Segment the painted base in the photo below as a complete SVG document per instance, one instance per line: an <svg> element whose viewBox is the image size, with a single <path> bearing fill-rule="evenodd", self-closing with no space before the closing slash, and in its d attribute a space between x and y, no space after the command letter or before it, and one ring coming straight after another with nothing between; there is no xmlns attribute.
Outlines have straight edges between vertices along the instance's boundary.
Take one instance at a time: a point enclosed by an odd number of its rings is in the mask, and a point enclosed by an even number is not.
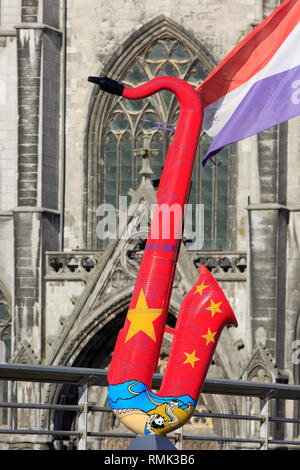
<svg viewBox="0 0 300 470"><path fill-rule="evenodd" d="M151 435L147 436L137 436L127 448L126 450L134 450L132 451L139 450L177 450L175 446L169 441L167 437L158 435Z"/></svg>

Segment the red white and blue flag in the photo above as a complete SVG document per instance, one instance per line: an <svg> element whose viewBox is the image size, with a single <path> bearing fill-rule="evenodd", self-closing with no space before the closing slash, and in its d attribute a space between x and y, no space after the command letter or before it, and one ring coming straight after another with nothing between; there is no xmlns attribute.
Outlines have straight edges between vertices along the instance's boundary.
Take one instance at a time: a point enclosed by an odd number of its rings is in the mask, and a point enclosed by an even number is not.
<svg viewBox="0 0 300 470"><path fill-rule="evenodd" d="M275 125L288 120L300 114L300 0L285 0L277 9L260 24L231 51L206 79L197 90L201 97L204 108L204 116L202 130L214 139L202 161L202 166L226 145L247 138Z"/></svg>

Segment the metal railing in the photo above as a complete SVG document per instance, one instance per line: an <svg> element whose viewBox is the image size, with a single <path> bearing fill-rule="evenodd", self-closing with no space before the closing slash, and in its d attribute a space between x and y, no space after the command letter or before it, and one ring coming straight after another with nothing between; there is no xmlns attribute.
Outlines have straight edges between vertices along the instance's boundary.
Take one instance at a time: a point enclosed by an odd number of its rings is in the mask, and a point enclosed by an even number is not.
<svg viewBox="0 0 300 470"><path fill-rule="evenodd" d="M88 401L88 391L90 386L107 386L107 371L100 369L69 367L41 366L18 364L0 364L0 381L19 381L76 385L79 391L78 401L77 405L31 403L0 402L0 408L15 409L19 408L55 411L71 411L77 413L77 430L41 429L16 429L0 428L0 434L22 435L40 435L73 437L77 439L77 450L87 450L89 436L102 438L113 437L135 438L135 434L118 432L93 432L88 430L88 416L89 412L112 413L111 409L107 407L91 406ZM229 395L243 397L257 397L260 401L260 412L254 415L246 414L234 414L199 412L195 411L194 415L203 418L255 421L259 422L259 432L257 438L192 435L185 434L182 430L168 434L168 438L174 441L178 450L182 450L184 440L195 440L214 441L222 443L234 443L242 448L250 445L262 450L266 450L275 446L300 446L300 440L274 439L270 437L270 423L285 423L300 424L300 419L294 418L270 416L270 403L271 399L291 400L295 401L300 399L300 386L276 383L262 383L220 379L206 379L201 392L208 394ZM163 376L154 373L153 380L153 388L159 388Z"/></svg>

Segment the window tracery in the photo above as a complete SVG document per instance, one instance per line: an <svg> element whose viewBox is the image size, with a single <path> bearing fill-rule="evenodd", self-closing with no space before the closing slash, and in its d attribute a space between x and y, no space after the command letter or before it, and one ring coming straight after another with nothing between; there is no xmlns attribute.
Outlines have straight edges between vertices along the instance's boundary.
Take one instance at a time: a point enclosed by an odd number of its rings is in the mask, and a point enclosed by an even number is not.
<svg viewBox="0 0 300 470"><path fill-rule="evenodd" d="M102 159L100 161L102 188L102 203L109 203L118 209L119 197L127 195L130 188L136 190L141 181L140 171L142 164L141 159L134 154L134 150L143 148L143 137L145 132L150 134L150 149L158 149L158 155L150 157L150 162L153 173L153 181L154 187L158 185L168 148L173 138L173 132L161 129L149 130L152 122L158 122L169 123L176 127L179 113L179 105L175 95L165 90L146 99L134 101L124 100L120 97L114 97L109 110L103 137ZM217 158L223 164L211 168L207 167L204 172L201 166L201 161L210 143L210 138L204 133L200 138L192 178L192 187L189 202L194 208L196 204L204 204L204 250L211 249L223 250L227 249L228 159L228 150L223 150ZM197 88L208 74L194 51L177 39L170 37L165 37L158 39L147 47L142 55L137 56L120 81L128 87L135 87L144 83L155 77L167 75L181 78ZM193 213L193 223L192 230L195 230L195 213Z"/></svg>

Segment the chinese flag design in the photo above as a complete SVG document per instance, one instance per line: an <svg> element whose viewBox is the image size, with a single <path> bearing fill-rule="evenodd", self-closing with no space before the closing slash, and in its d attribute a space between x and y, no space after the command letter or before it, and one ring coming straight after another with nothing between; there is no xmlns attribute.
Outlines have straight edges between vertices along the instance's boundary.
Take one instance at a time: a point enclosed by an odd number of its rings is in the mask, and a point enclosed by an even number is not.
<svg viewBox="0 0 300 470"><path fill-rule="evenodd" d="M237 327L237 322L233 312L222 290L213 276L204 266L200 265L199 270L199 278L185 298L179 312L169 359L161 388L157 396L175 396L189 395L193 400L197 401L221 332L225 325L232 324ZM130 380L139 380L144 383L143 378L148 364L153 371L153 363L156 358L153 351L157 354L159 330L163 327L161 322L163 310L162 308L149 307L149 301L141 287L134 307L129 309L125 325L119 336L109 374L110 383L123 383Z"/></svg>

